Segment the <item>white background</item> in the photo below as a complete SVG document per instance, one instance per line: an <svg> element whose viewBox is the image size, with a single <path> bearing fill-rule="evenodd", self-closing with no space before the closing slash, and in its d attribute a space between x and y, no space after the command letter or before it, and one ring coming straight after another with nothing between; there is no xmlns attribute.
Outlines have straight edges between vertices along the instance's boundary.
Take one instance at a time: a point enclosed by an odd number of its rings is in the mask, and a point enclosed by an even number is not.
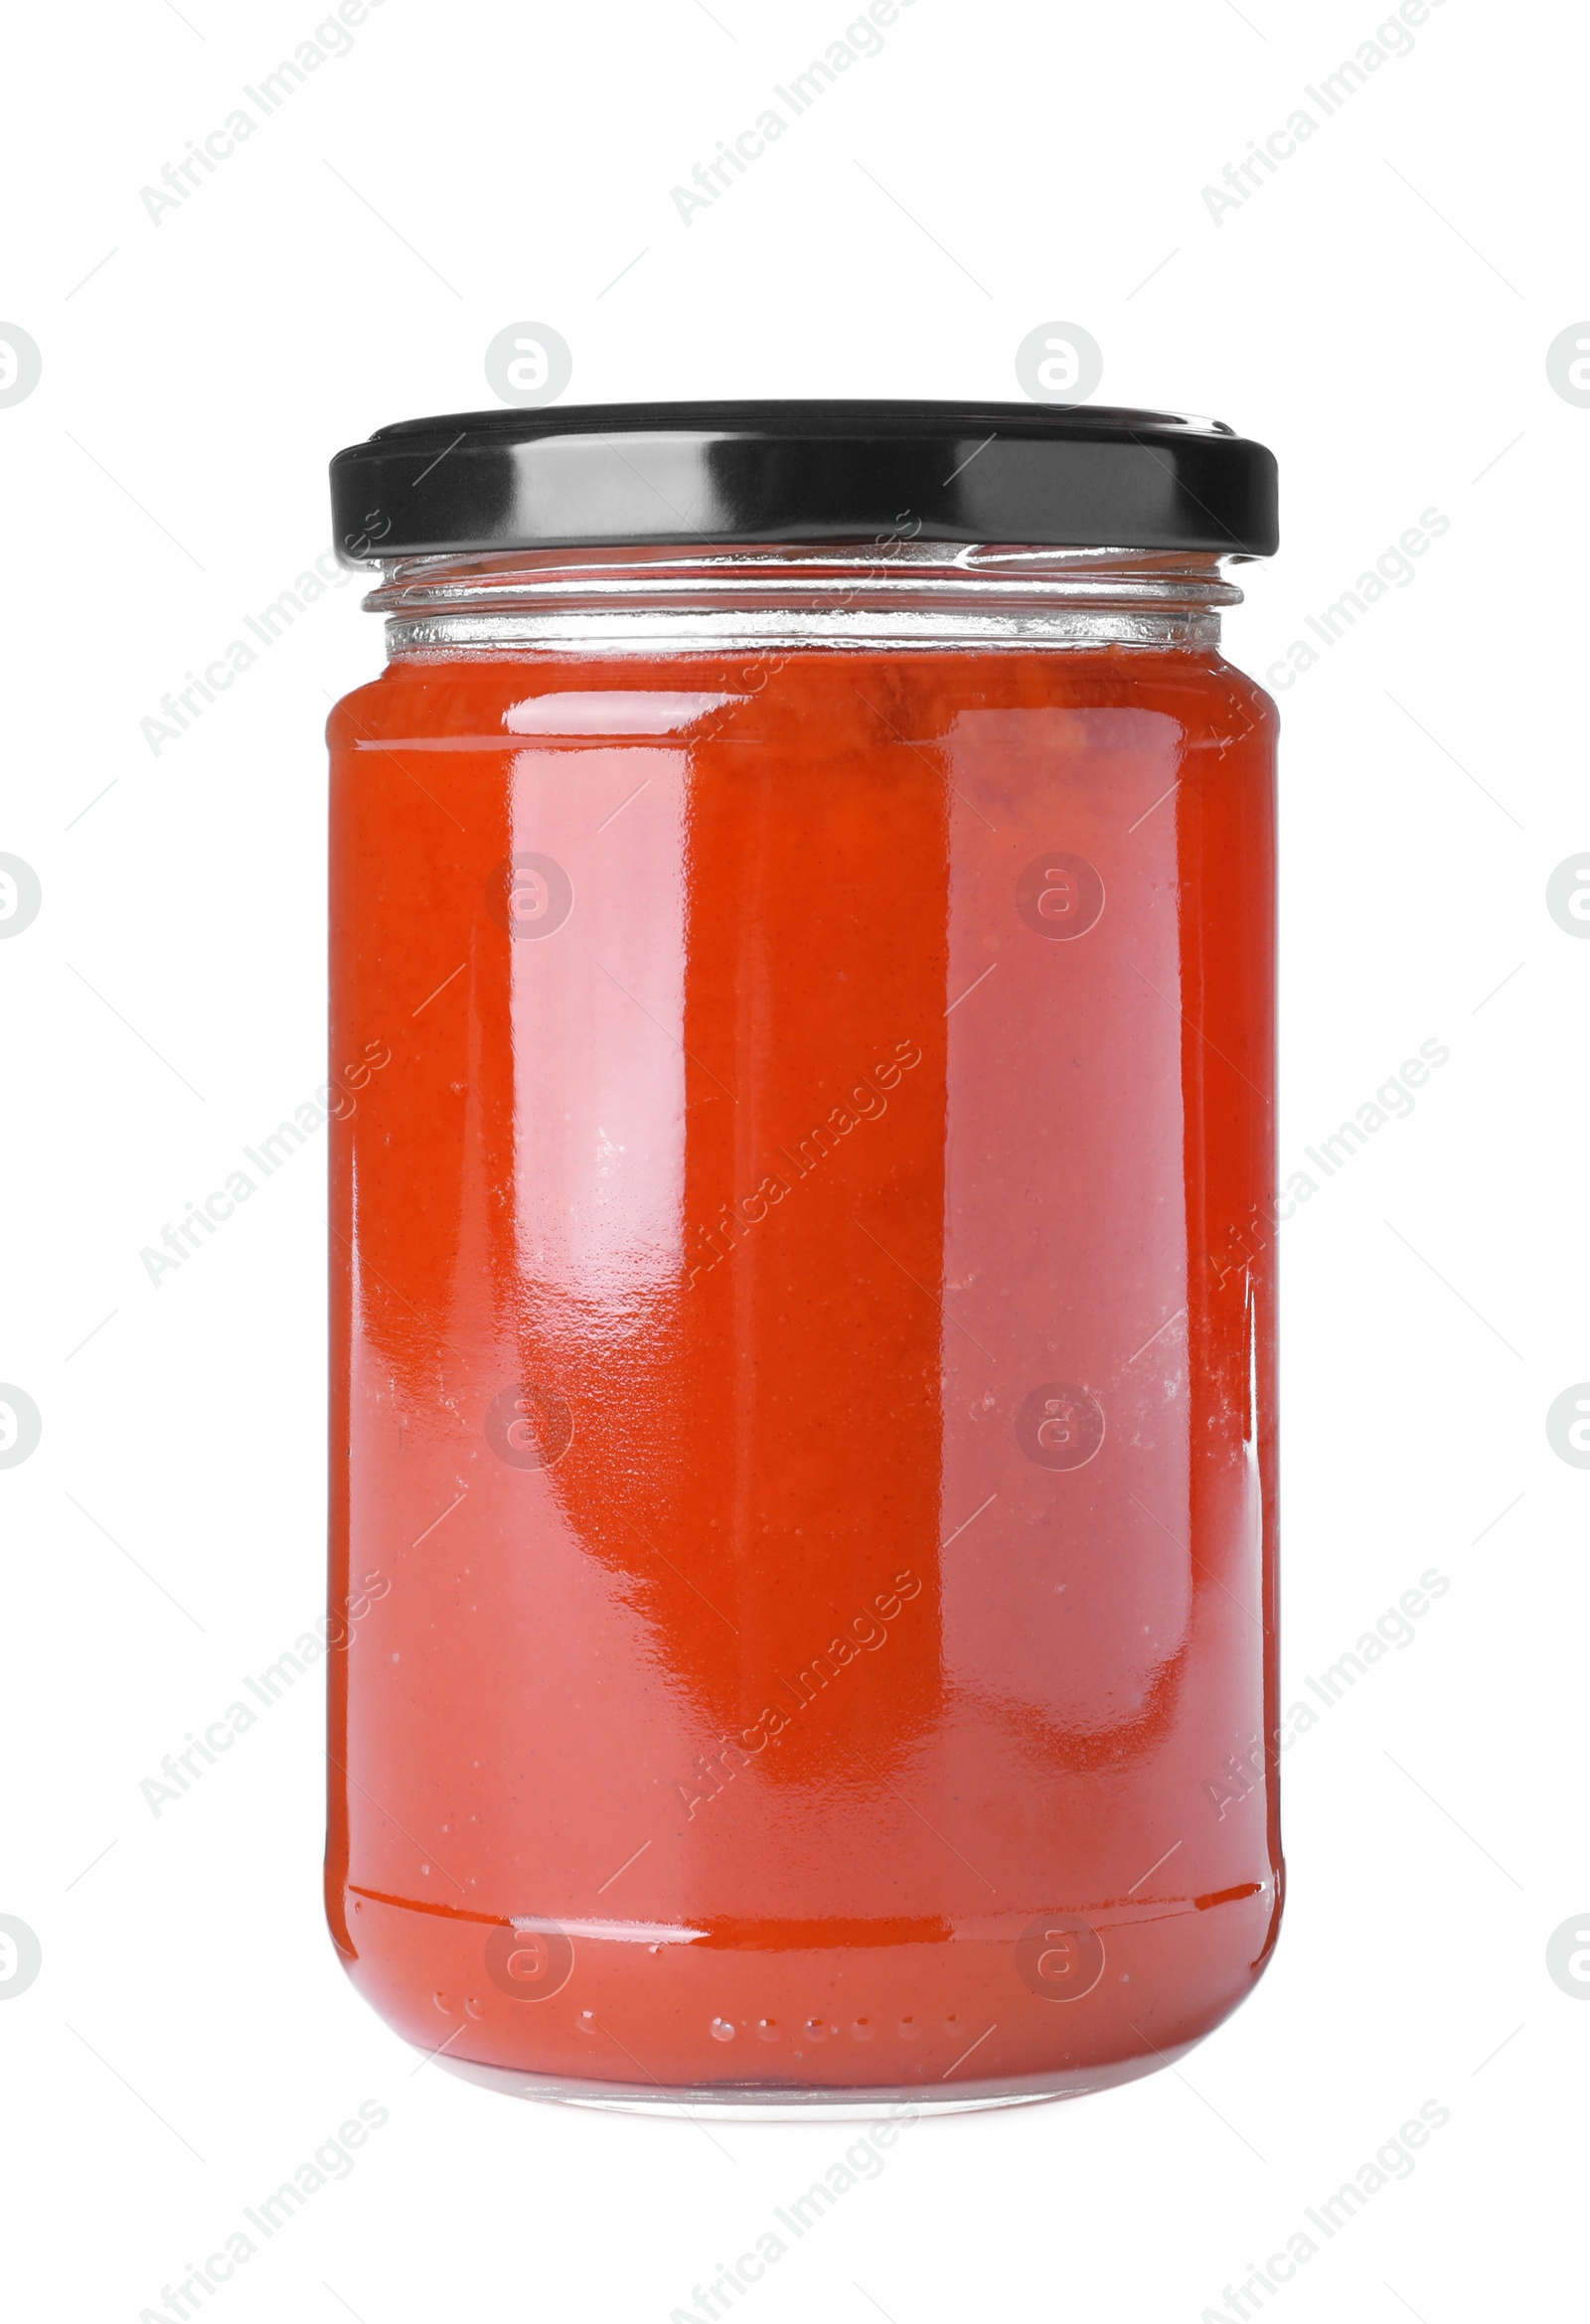
<svg viewBox="0 0 1590 2324"><path fill-rule="evenodd" d="M38 1932L43 1973L0 2009L9 2313L134 2323L368 2098L391 2113L357 2160L207 2303L227 2321L573 2316L664 2321L853 2142L843 2126L700 2126L510 2103L420 2066L347 1987L321 1924L322 1708L307 1681L158 1819L138 1786L311 1623L321 1602L324 1391L321 1158L302 1156L158 1290L138 1256L323 1078L323 715L381 657L355 582L329 592L179 739L153 753L139 725L328 546L327 457L386 420L487 404L483 350L507 323L545 320L573 348L575 400L715 394L1015 396L1015 347L1046 319L1082 323L1105 351L1104 399L1214 413L1276 448L1285 543L1227 629L1230 656L1260 676L1428 508L1451 522L1416 567L1279 697L1284 717L1284 1167L1433 1038L1451 1060L1284 1228L1287 1704L1433 1565L1450 1590L1286 1756L1291 1901L1278 1957L1253 2001L1180 2070L1080 2103L922 2124L746 2297L759 2319L1238 2315L1222 2295L1431 2098L1452 2114L1416 2160L1268 2301L1290 2317L1460 2320L1563 2312L1590 2010L1547 1977L1547 1937L1590 1901L1582 1831L1586 1474L1550 1451L1546 1407L1589 1371L1582 1088L1590 951L1545 910L1551 868L1589 845L1581 680L1588 411L1552 390L1545 350L1590 308L1582 251L1583 26L1550 9L1448 0L1331 116L1304 93L1375 33L1374 1L1138 0L1129 10L918 0L782 140L687 227L670 192L845 29L845 1L620 0L597 11L392 0L158 224L140 194L315 29L313 6L103 1L27 15L13 33L2 315L44 350L41 386L1 413L8 686L0 846L37 868L44 909L1 953L8 1121L0 1367L43 1411L40 1450L5 1472L4 1911ZM1318 130L1217 223L1202 190L1304 103Z"/></svg>

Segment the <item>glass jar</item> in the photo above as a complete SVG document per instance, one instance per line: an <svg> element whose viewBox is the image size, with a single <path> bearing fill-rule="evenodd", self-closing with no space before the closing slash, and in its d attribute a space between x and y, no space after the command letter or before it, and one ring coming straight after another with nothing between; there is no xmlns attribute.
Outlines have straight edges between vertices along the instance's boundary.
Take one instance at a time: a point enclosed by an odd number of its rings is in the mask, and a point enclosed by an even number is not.
<svg viewBox="0 0 1590 2324"><path fill-rule="evenodd" d="M351 1100L332 1127L333 1435L330 1927L355 1983L401 2034L455 2072L506 2091L615 2105L846 2113L987 2105L1106 2088L1177 2059L1247 1995L1275 1941L1281 1879L1275 1785L1273 1288L1273 704L1217 651L1225 559L1274 549L1274 462L1227 430L1163 414L994 406L780 404L504 411L387 429L332 469L344 555L381 564L390 664L332 713L332 1064Z"/></svg>

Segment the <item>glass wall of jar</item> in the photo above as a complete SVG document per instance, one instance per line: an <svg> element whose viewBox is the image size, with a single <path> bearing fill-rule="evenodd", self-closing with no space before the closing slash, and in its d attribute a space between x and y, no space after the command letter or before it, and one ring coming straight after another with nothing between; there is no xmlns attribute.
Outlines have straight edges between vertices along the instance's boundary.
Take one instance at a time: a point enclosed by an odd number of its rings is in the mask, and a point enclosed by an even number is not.
<svg viewBox="0 0 1590 2324"><path fill-rule="evenodd" d="M1274 1763L1273 706L1218 651L1228 556L1273 548L1273 463L1227 431L1155 414L800 405L488 414L386 431L334 469L346 554L380 562L389 667L332 714L333 1069L347 1094L333 1129L333 1686L328 1913L354 1982L409 2041L496 2088L611 2104L874 2111L886 2102L965 2107L1095 2090L1175 2060L1248 1993L1273 1943L1281 1891Z"/></svg>

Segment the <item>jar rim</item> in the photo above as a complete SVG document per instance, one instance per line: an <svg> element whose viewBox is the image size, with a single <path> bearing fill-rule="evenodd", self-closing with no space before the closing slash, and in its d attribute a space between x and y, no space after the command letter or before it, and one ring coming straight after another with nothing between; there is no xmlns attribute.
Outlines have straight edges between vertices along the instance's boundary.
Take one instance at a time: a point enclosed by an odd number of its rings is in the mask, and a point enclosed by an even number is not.
<svg viewBox="0 0 1590 2324"><path fill-rule="evenodd" d="M1213 553L1110 548L1065 549L1019 543L966 544L856 542L549 549L392 558L364 605L386 615L389 655L512 652L532 648L599 653L751 651L822 646L931 648L1131 645L1211 649L1218 643L1218 615L1243 595Z"/></svg>

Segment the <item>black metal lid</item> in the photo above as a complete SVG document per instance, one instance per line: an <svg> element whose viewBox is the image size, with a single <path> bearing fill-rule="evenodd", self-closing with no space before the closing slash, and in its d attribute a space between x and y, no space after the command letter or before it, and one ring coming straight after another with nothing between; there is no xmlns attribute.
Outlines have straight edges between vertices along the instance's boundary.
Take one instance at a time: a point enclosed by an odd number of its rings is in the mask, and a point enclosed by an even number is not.
<svg viewBox="0 0 1590 2324"><path fill-rule="evenodd" d="M1089 405L824 400L626 404L510 408L400 422L336 455L330 473L338 556L350 564L407 555L569 546L816 542L867 539L1192 550L1238 556L1268 555L1277 548L1276 464L1270 451L1217 423L1177 414Z"/></svg>

